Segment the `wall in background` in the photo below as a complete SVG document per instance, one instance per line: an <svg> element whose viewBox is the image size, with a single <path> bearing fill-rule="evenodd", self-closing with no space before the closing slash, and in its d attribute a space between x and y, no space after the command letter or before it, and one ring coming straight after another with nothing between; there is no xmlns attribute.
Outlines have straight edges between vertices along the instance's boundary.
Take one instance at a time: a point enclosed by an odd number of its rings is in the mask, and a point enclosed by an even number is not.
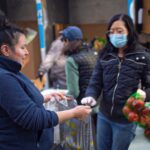
<svg viewBox="0 0 150 150"><path fill-rule="evenodd" d="M36 20L36 9L35 0L6 0L7 2L7 12L6 16L7 15L9 19L17 21L23 21Z"/></svg>
<svg viewBox="0 0 150 150"><path fill-rule="evenodd" d="M127 0L69 0L69 22L72 23L80 24L99 23L106 23L110 17L111 17L115 14L120 13L127 13Z"/></svg>
<svg viewBox="0 0 150 150"><path fill-rule="evenodd" d="M55 23L64 24L101 24L102 22L102 27L112 15L120 12L125 13L127 12L127 4L126 0L40 0L42 1L46 4L47 12L47 17L48 25L46 29L46 50L48 50L51 44L51 43L54 39L54 33L53 26ZM30 27L38 31L37 26L37 22L36 5L35 0L1 0L0 3L0 9L4 11L5 11L6 16L11 20L16 22L20 25L24 27ZM37 35L37 38L32 41L29 46L29 50L31 51L31 56L29 64L27 64L27 67L23 70L26 75L31 79L35 78L36 76L37 70L40 64L40 53L39 40ZM89 35L89 36L94 35L95 31L99 33L104 28L100 28L96 26L94 30L93 29L94 26L88 25L83 25L81 28L83 27L83 32L88 32ZM89 32L89 27L91 32Z"/></svg>

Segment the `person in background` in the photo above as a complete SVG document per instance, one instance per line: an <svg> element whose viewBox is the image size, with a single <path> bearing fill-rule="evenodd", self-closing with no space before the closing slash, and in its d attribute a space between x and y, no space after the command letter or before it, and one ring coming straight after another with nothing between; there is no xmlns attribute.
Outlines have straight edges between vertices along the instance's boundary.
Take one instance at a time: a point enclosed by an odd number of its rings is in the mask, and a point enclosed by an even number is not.
<svg viewBox="0 0 150 150"><path fill-rule="evenodd" d="M97 56L94 52L95 51L91 50L85 42L83 42L83 34L80 28L76 26L68 26L68 27L61 31L62 39L63 42L64 40L64 47L63 51L64 55L68 56L66 62L65 68L66 72L66 77L68 94L73 96L77 101L80 106L81 102L82 97L83 98L90 79L93 69L95 65Z"/></svg>
<svg viewBox="0 0 150 150"><path fill-rule="evenodd" d="M0 84L1 82L0 91L0 149L3 150L50 150L53 142L53 127L59 123L71 118L75 117L81 119L88 116L91 111L90 106L78 106L72 109L64 111L60 111L56 112L45 110L43 102L47 101L55 95L51 94L44 96L40 92L27 77L20 72L26 58L29 54L26 43L26 38L24 32L19 28L9 23L4 17L0 17ZM57 94L58 99L59 94Z"/></svg>
<svg viewBox="0 0 150 150"><path fill-rule="evenodd" d="M72 96L73 98L77 100L78 105L81 105L81 99L83 98L90 79L94 67L96 62L97 55L88 45L88 44L83 41L83 34L80 28L76 26L68 26L68 27L61 31L62 39L63 42L64 40L64 47L63 52L67 57L65 68L66 74L67 88L68 92L67 94ZM84 134L86 135L88 131L93 129L92 134L92 138L95 133L96 124L94 124L93 119L95 122L96 114L92 114L92 120L91 122L92 126L90 129L90 121L88 126L85 124L83 124L83 129L84 127L85 131L82 131L84 136ZM87 143L85 148L84 143L88 142L90 141L84 141L87 139L82 139L83 141L84 142L80 145L83 150L88 148L90 150L90 142L89 145ZM93 141L94 145L95 146L95 141ZM93 147L91 147L93 149L95 148Z"/></svg>
<svg viewBox="0 0 150 150"><path fill-rule="evenodd" d="M95 68L84 98L81 101L82 104L93 106L96 104L96 100L102 92L102 98L100 102L100 107L98 115L97 126L97 144L98 150L127 150L132 140L134 139L135 135L136 124L129 122L123 114L122 110L127 100L132 94L138 90L140 83L144 91L143 98L146 96L145 102L150 98L150 55L147 49L139 44L137 34L134 28L134 25L131 18L125 14L118 14L112 17L108 25L108 29L106 37L108 41L102 51L100 51Z"/></svg>
<svg viewBox="0 0 150 150"><path fill-rule="evenodd" d="M63 55L62 50L64 46L64 44L61 40L62 36L60 35L57 39L53 41L44 61L42 62L38 70L38 77L42 78L44 74L48 72L49 70L50 87L54 88L55 89L66 89L66 82L65 67L66 57Z"/></svg>
<svg viewBox="0 0 150 150"><path fill-rule="evenodd" d="M96 52L94 53L97 53L104 47L105 43L105 39L98 37L95 36L91 41L90 43L90 47Z"/></svg>

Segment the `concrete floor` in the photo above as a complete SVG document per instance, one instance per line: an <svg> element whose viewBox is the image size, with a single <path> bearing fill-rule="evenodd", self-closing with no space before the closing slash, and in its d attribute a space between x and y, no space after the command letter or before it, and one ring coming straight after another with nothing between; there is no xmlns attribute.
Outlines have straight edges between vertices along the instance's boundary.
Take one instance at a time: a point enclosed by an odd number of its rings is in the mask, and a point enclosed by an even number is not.
<svg viewBox="0 0 150 150"><path fill-rule="evenodd" d="M150 141L148 141L146 137L144 135L144 130L142 128L138 127L137 126L136 132L136 136L132 143L131 144L128 150L150 150Z"/></svg>

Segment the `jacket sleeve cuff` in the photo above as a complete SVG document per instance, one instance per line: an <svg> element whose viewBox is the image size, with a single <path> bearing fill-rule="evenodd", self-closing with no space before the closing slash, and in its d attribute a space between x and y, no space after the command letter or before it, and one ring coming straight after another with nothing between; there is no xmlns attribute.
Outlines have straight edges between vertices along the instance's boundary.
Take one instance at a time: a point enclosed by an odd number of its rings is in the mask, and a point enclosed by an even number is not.
<svg viewBox="0 0 150 150"><path fill-rule="evenodd" d="M51 117L49 119L49 126L52 127L56 126L59 122L59 119L56 113L57 112L51 111L49 111Z"/></svg>

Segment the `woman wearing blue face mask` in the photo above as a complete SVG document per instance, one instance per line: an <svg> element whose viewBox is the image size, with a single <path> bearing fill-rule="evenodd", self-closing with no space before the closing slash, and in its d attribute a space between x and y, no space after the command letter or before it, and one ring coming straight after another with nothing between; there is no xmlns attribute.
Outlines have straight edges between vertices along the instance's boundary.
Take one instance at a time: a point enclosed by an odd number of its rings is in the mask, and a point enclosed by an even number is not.
<svg viewBox="0 0 150 150"><path fill-rule="evenodd" d="M122 113L122 109L130 95L138 90L139 86L140 85L144 92L144 95L145 101L150 100L150 55L147 49L140 45L138 41L138 37L134 28L133 22L129 16L124 14L118 14L113 17L110 21L108 25L108 31L106 36L107 42L105 46L102 51L100 51L98 59L89 85L86 91L85 97L81 101L82 104L87 104L93 106L96 104L96 99L102 94L102 98L100 102L100 108L98 116L97 125L97 144L98 150L127 150L131 142L135 136L136 125L128 121Z"/></svg>

